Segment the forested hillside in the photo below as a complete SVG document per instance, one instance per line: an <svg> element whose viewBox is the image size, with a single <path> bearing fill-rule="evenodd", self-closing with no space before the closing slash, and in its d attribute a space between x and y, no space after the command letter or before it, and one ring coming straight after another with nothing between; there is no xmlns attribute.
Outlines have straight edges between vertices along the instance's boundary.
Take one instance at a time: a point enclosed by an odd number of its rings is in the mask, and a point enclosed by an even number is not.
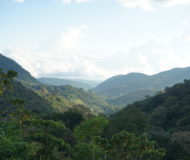
<svg viewBox="0 0 190 160"><path fill-rule="evenodd" d="M19 83L14 82L14 89L12 93L5 94L7 98L2 98L4 99L0 102L3 104L5 99L9 99L18 97L22 98L25 102L27 107L31 109L46 110L49 108L48 110L53 110L61 112L65 112L69 109L74 108L79 105L89 109L95 114L103 113L108 115L112 113L117 109L115 106L108 104L104 98L100 96L99 96L91 91L86 91L83 89L72 87L68 85L64 86L58 86L46 85L39 82L38 80L31 76L31 74L23 68L17 63L13 60L9 58L4 56L1 53L0 58L0 67L5 71L12 70L16 71L18 76L14 80L21 82Z"/></svg>
<svg viewBox="0 0 190 160"><path fill-rule="evenodd" d="M0 113L0 154L2 160L82 160L131 160L135 159L158 160L162 160L165 155L165 150L159 147L144 134L138 135L124 131L116 134L109 138L104 137L105 129L109 122L110 121L106 117L90 115L86 116L75 110L70 110L63 113L45 113L41 114L35 112L31 114L23 105L23 100L19 99L14 99L10 108L4 108ZM0 89L1 97L5 91L9 91L12 84L13 75L8 72L6 73L0 72Z"/></svg>
<svg viewBox="0 0 190 160"><path fill-rule="evenodd" d="M139 73L130 73L126 75L121 75L113 77L105 81L99 85L95 88L94 89L96 92L110 96L115 96L122 95L130 93L134 91L137 91L141 89L150 89L161 90L165 88L173 85L177 83L183 82L184 79L189 79L190 77L190 67L186 68L178 68L167 71L162 72L151 76Z"/></svg>
<svg viewBox="0 0 190 160"><path fill-rule="evenodd" d="M98 98L91 97L92 92L86 92L82 89L78 89L77 93L75 88L69 86L55 87L36 85L35 91L43 97L40 97L34 92L22 86L19 82L16 82L11 78L15 75L13 71L5 73L1 71L0 76L1 103L0 122L1 129L0 132L0 139L3 144L0 148L0 153L3 160L13 159L26 160L48 160L52 159L59 160L63 159L76 160L104 160L131 160L135 159L154 160L188 160L190 155L189 149L190 125L190 80L185 80L184 83L178 84L170 88L166 88L164 92L160 93L153 97L148 97L144 100L133 103L109 118L92 114L89 109L85 108L83 102L89 103L89 106L93 106L93 103L97 102ZM64 100L67 99L68 105L74 105L64 110L57 107L51 107L54 103L58 101L60 106L67 102ZM75 105L71 104L72 100L78 98L82 100Z"/></svg>
<svg viewBox="0 0 190 160"><path fill-rule="evenodd" d="M190 160L190 0L0 0L0 160Z"/></svg>
<svg viewBox="0 0 190 160"><path fill-rule="evenodd" d="M147 96L153 96L157 94L158 92L158 90L150 89L140 89L142 90L135 91L125 95L117 97L111 97L109 98L108 96L107 100L110 104L122 106L127 106L125 105L130 104L136 101L144 99Z"/></svg>
<svg viewBox="0 0 190 160"><path fill-rule="evenodd" d="M49 112L53 112L54 110L54 109L49 102L30 89L29 89L25 87L19 82L12 81L12 88L9 90L4 92L4 94L0 97L0 101L1 109L2 110L6 109L7 106L11 106L11 104L10 102L15 99L20 98L24 101L26 109L31 111L45 113Z"/></svg>
<svg viewBox="0 0 190 160"><path fill-rule="evenodd" d="M188 160L190 156L190 140L189 142L190 136L190 80L185 80L184 83L178 84L170 88L166 88L164 93L161 93L153 97L149 97L142 101L139 101L129 105L121 111L112 116L111 119L110 124L107 130L106 136L110 136L124 130L134 133L138 135L144 132L147 132L150 138L158 142L159 146L166 148L167 152L165 159L168 160Z"/></svg>
<svg viewBox="0 0 190 160"><path fill-rule="evenodd" d="M112 113L117 109L116 106L111 105L106 102L103 98L94 93L90 91L85 91L84 89L76 88L69 86L70 85L55 87L57 86L43 86L39 85L41 86L33 86L33 89L40 95L47 100L59 111L64 111L68 109L68 108L72 108L75 105L83 105L90 109L91 111L95 113L99 113L108 114L108 115Z"/></svg>
<svg viewBox="0 0 190 160"><path fill-rule="evenodd" d="M126 75L121 75L115 76L105 81L93 89L96 92L103 95L109 97L107 98L112 100L111 101L112 104L125 105L129 104L132 102L143 99L146 95L152 96L152 95L157 93L165 88L184 81L186 79L190 79L190 67L186 67L188 68L177 68L167 71L162 72L154 75L147 75L139 73L130 73ZM135 95L135 97L133 93L137 93Z"/></svg>
<svg viewBox="0 0 190 160"><path fill-rule="evenodd" d="M1 67L4 71L13 70L18 73L18 76L15 78L24 84L29 85L35 85L40 83L33 77L32 77L30 73L23 68L17 63L13 60L9 58L4 56L5 55L0 54L0 69Z"/></svg>

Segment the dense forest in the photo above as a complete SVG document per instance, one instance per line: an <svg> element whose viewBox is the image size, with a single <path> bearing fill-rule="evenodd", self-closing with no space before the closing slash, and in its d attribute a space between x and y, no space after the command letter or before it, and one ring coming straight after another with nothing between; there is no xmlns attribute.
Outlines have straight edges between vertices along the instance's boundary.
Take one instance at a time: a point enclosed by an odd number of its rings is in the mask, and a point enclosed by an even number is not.
<svg viewBox="0 0 190 160"><path fill-rule="evenodd" d="M92 91L86 91L80 88L75 88L69 85L63 86L49 86L40 83L21 67L12 61L8 61L0 71L0 156L2 160L189 160L190 152L190 80L186 80L182 83L177 84L172 87L168 87L163 91L159 92L153 97L148 96L143 100L127 105L122 111L120 106L115 106L108 104L111 99L107 102L101 95L96 94ZM126 103L127 95L117 99L117 103ZM135 96L139 94L137 90L131 95ZM147 90L141 90L140 94L145 94ZM17 72L11 70L13 65ZM24 80L21 79L24 75ZM19 75L21 71L22 76Z"/></svg>
<svg viewBox="0 0 190 160"><path fill-rule="evenodd" d="M27 110L24 106L24 100L17 98L11 100L9 107L1 109L0 130L0 154L2 160L58 160L65 159L82 160L110 159L108 160L124 159L128 160L137 159L142 159L151 160L155 159L159 160L163 158L165 154L165 150L163 148L159 148L154 141L149 140L146 134L138 135L124 131L114 134L110 138L104 136L105 130L109 123L109 119L103 116L97 116L90 114L86 116L77 110L70 110L63 113L53 112L49 113L39 112L38 113ZM13 81L12 79L17 73L13 71L3 72L1 69L0 76L0 85L1 97L6 90L11 90Z"/></svg>
<svg viewBox="0 0 190 160"><path fill-rule="evenodd" d="M117 113L110 118L110 123L108 127L105 135L109 137L120 132L121 130L125 130L129 132L134 134L139 135L143 133L147 133L148 137L152 140L156 141L159 146L166 149L166 155L164 159L169 160L188 160L190 156L190 94L190 80L185 80L184 83L174 85L174 86L169 88L167 87L163 93L160 93L153 97L148 97L144 100L136 102L128 106L121 111Z"/></svg>

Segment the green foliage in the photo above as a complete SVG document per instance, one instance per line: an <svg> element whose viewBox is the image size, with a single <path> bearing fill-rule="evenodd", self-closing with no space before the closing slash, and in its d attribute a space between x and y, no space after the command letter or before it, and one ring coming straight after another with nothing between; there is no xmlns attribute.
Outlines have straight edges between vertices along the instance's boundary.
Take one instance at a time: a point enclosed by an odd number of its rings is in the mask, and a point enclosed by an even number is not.
<svg viewBox="0 0 190 160"><path fill-rule="evenodd" d="M115 114L113 118L110 120L109 124L106 129L105 135L108 137L109 137L114 134L118 133L121 131L126 131L137 134L138 135L144 133L148 131L150 126L149 125L148 120L146 116L142 111L137 108L135 108L128 106L126 109L121 112Z"/></svg>
<svg viewBox="0 0 190 160"><path fill-rule="evenodd" d="M17 73L11 70L7 71L8 72L3 72L3 71L0 67L0 94L2 97L3 92L10 87L10 82L12 79L13 78L17 75Z"/></svg>
<svg viewBox="0 0 190 160"><path fill-rule="evenodd" d="M170 88L166 88L164 93L161 93L153 97L148 97L144 100L135 103L128 106L113 116L110 121L110 124L107 130L106 135L111 135L120 131L125 130L137 134L144 132L148 132L148 136L152 139L158 142L159 145L167 150L166 155L166 160L187 160L190 154L189 149L190 113L190 80L185 80L184 83L177 84Z"/></svg>
<svg viewBox="0 0 190 160"><path fill-rule="evenodd" d="M62 112L68 110L69 108L73 108L73 106L78 105L82 105L90 109L94 114L101 113L110 114L115 108L115 107L107 103L105 99L90 91L86 91L82 89L72 87L68 85L66 86L58 86L60 87L52 86L33 86L33 88L37 93L48 101L57 111Z"/></svg>
<svg viewBox="0 0 190 160"><path fill-rule="evenodd" d="M88 143L80 142L81 143L77 143L73 152L73 156L75 160L82 160L80 159L87 160L97 160L95 159L103 160L104 156L104 150L102 148L95 144L95 142Z"/></svg>
<svg viewBox="0 0 190 160"><path fill-rule="evenodd" d="M111 104L120 106L117 110L117 111L127 105L135 102L136 101L142 100L147 96L151 96L155 95L158 91L163 91L165 87L174 85L174 84L183 82L185 78L186 79L190 79L190 67L186 67L188 68L178 68L163 72L156 74L151 76L139 73L130 73L126 75L118 75L110 78L103 82L93 89L93 91L106 97L107 101Z"/></svg>
<svg viewBox="0 0 190 160"><path fill-rule="evenodd" d="M27 85L30 89L25 88L19 83L12 80L16 73L12 71L4 72L0 70L0 107L1 111L0 118L0 159L5 160L92 160L189 160L190 154L190 132L190 81L186 80L183 84L178 84L170 88L166 88L165 92L152 97L147 97L145 100L137 102L128 106L123 110L114 115L108 119L104 117L92 115L88 107L93 111L99 113L110 112L115 108L107 103L102 97L98 96L91 91L87 92L82 89L77 89L70 86L58 87L46 86L39 84ZM66 113L52 113L56 110ZM134 82L133 76L129 81ZM141 79L144 76L140 75Z"/></svg>
<svg viewBox="0 0 190 160"><path fill-rule="evenodd" d="M77 144L74 151L74 156L76 160L81 160L79 159L88 160L94 160L99 159L103 157L103 151L95 142L95 137L101 135L105 127L108 123L108 120L102 117L95 117L93 118L92 118L82 122L81 124L74 129L74 136L77 142ZM76 151L78 152L75 152Z"/></svg>
<svg viewBox="0 0 190 160"><path fill-rule="evenodd" d="M103 131L105 127L108 123L108 120L102 117L94 117L96 118L92 118L82 122L81 124L74 129L74 135L77 141L80 142L85 142L92 141L95 136L100 136Z"/></svg>
<svg viewBox="0 0 190 160"><path fill-rule="evenodd" d="M139 90L131 92L125 95L113 97L109 98L108 96L107 101L111 104L115 105L119 106L118 105L123 107L127 105L135 102L136 101L144 99L147 96L153 96L159 91L155 89L139 89Z"/></svg>
<svg viewBox="0 0 190 160"><path fill-rule="evenodd" d="M39 112L51 112L53 111L64 112L76 105L83 105L86 107L90 108L91 111L96 114L99 113L105 113L110 114L115 108L111 105L106 102L106 100L101 97L90 91L86 91L80 88L76 88L69 86L47 86L37 81L38 80L31 76L29 72L24 69L18 64L14 61L0 54L0 68L2 68L6 71L11 70L15 70L19 75L14 79L18 82L14 82L13 87L13 92L8 91L5 96L0 99L0 104L4 104L3 108L7 106L10 99L20 98L24 100L26 108L32 110ZM7 75L11 76L12 73L11 72ZM21 85L18 81L22 83ZM35 91L38 95L34 93Z"/></svg>
<svg viewBox="0 0 190 160"><path fill-rule="evenodd" d="M78 125L80 124L80 122L84 120L83 116L80 112L72 110L69 110L63 113L53 113L48 115L43 118L47 119L51 119L56 121L63 122L66 126L68 128L72 130Z"/></svg>
<svg viewBox="0 0 190 160"><path fill-rule="evenodd" d="M48 101L43 98L30 89L24 87L21 83L13 81L11 83L11 89L5 91L3 95L0 97L0 101L1 107L0 105L0 110L5 110L9 108L12 108L12 104L11 101L15 99L21 99L25 101L24 107L31 111L40 112L44 113L51 112L54 110L53 108Z"/></svg>
<svg viewBox="0 0 190 160"><path fill-rule="evenodd" d="M156 148L156 146L155 142L149 141L145 134L144 135L137 137L133 134L132 134L124 131L117 134L113 135L111 139L103 139L99 137L97 137L96 141L101 147L105 149L105 155L106 159L113 160L135 160L133 159L142 160L160 160L164 157L165 153L164 149L162 149Z"/></svg>
<svg viewBox="0 0 190 160"><path fill-rule="evenodd" d="M35 142L36 143L37 143L39 147L34 157L38 160L43 160L56 159L56 157L55 153L63 152L63 156L64 154L64 153L68 147L63 138L63 137L65 130L65 125L62 123L56 121L50 120L35 119L31 121L31 124L29 132L29 136L27 136L27 140L31 143Z"/></svg>
<svg viewBox="0 0 190 160"><path fill-rule="evenodd" d="M0 151L1 159L4 160L29 160L30 156L29 155L30 148L31 149L29 144L23 140L21 136L20 137L20 132L21 132L17 124L12 122L10 123L1 123L0 126Z"/></svg>
<svg viewBox="0 0 190 160"><path fill-rule="evenodd" d="M11 119L16 122L20 124L21 126L25 121L29 121L31 118L31 116L29 112L25 110L24 105L24 101L20 99L15 99L11 101L12 106L13 105L11 110L10 110L8 114L9 114L10 119Z"/></svg>

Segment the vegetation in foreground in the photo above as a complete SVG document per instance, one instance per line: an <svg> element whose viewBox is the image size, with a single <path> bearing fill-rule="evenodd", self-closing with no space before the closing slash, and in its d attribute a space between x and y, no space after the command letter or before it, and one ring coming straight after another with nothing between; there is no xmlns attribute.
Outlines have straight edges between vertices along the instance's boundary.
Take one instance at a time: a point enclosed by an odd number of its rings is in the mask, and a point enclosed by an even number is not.
<svg viewBox="0 0 190 160"><path fill-rule="evenodd" d="M185 80L183 84L178 84L170 88L166 88L164 92L152 97L147 97L144 101L135 102L109 118L102 116L96 116L80 107L72 108L63 113L50 111L46 112L42 110L37 112L30 110L25 107L25 102L17 97L11 100L9 105L1 104L0 121L0 155L2 160L189 160L190 154L190 127L189 123L190 113L190 80ZM15 88L11 85L15 83L12 79L17 74L13 71L3 72L0 70L0 94L2 98L5 92L10 92Z"/></svg>
<svg viewBox="0 0 190 160"><path fill-rule="evenodd" d="M155 142L149 140L145 134L137 136L135 134L124 131L113 135L109 138L104 136L105 129L109 122L107 118L100 116L85 116L75 110L70 110L64 113L46 113L46 114L31 112L25 109L23 100L16 98L18 99L11 100L11 105L8 107L1 110L0 129L0 154L2 160L60 160L64 159L71 160L112 160L132 160L136 159L143 160L159 160L163 158L165 154L165 150L157 146ZM17 74L11 70L6 73L1 71L0 76L0 92L2 97L4 91L11 89L12 78Z"/></svg>

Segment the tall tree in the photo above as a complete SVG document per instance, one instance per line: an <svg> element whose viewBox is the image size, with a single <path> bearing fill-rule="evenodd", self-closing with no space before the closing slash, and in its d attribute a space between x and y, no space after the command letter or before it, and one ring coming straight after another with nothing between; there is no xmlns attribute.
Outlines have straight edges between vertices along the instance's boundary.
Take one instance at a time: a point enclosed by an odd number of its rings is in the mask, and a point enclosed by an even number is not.
<svg viewBox="0 0 190 160"><path fill-rule="evenodd" d="M76 139L77 142L76 149L74 150L78 151L74 154L74 158L77 160L82 160L80 159L87 160L95 160L101 157L102 157L103 152L101 148L95 144L95 137L101 135L105 127L108 123L108 120L102 117L95 117L82 122L81 124L74 129L74 136Z"/></svg>

